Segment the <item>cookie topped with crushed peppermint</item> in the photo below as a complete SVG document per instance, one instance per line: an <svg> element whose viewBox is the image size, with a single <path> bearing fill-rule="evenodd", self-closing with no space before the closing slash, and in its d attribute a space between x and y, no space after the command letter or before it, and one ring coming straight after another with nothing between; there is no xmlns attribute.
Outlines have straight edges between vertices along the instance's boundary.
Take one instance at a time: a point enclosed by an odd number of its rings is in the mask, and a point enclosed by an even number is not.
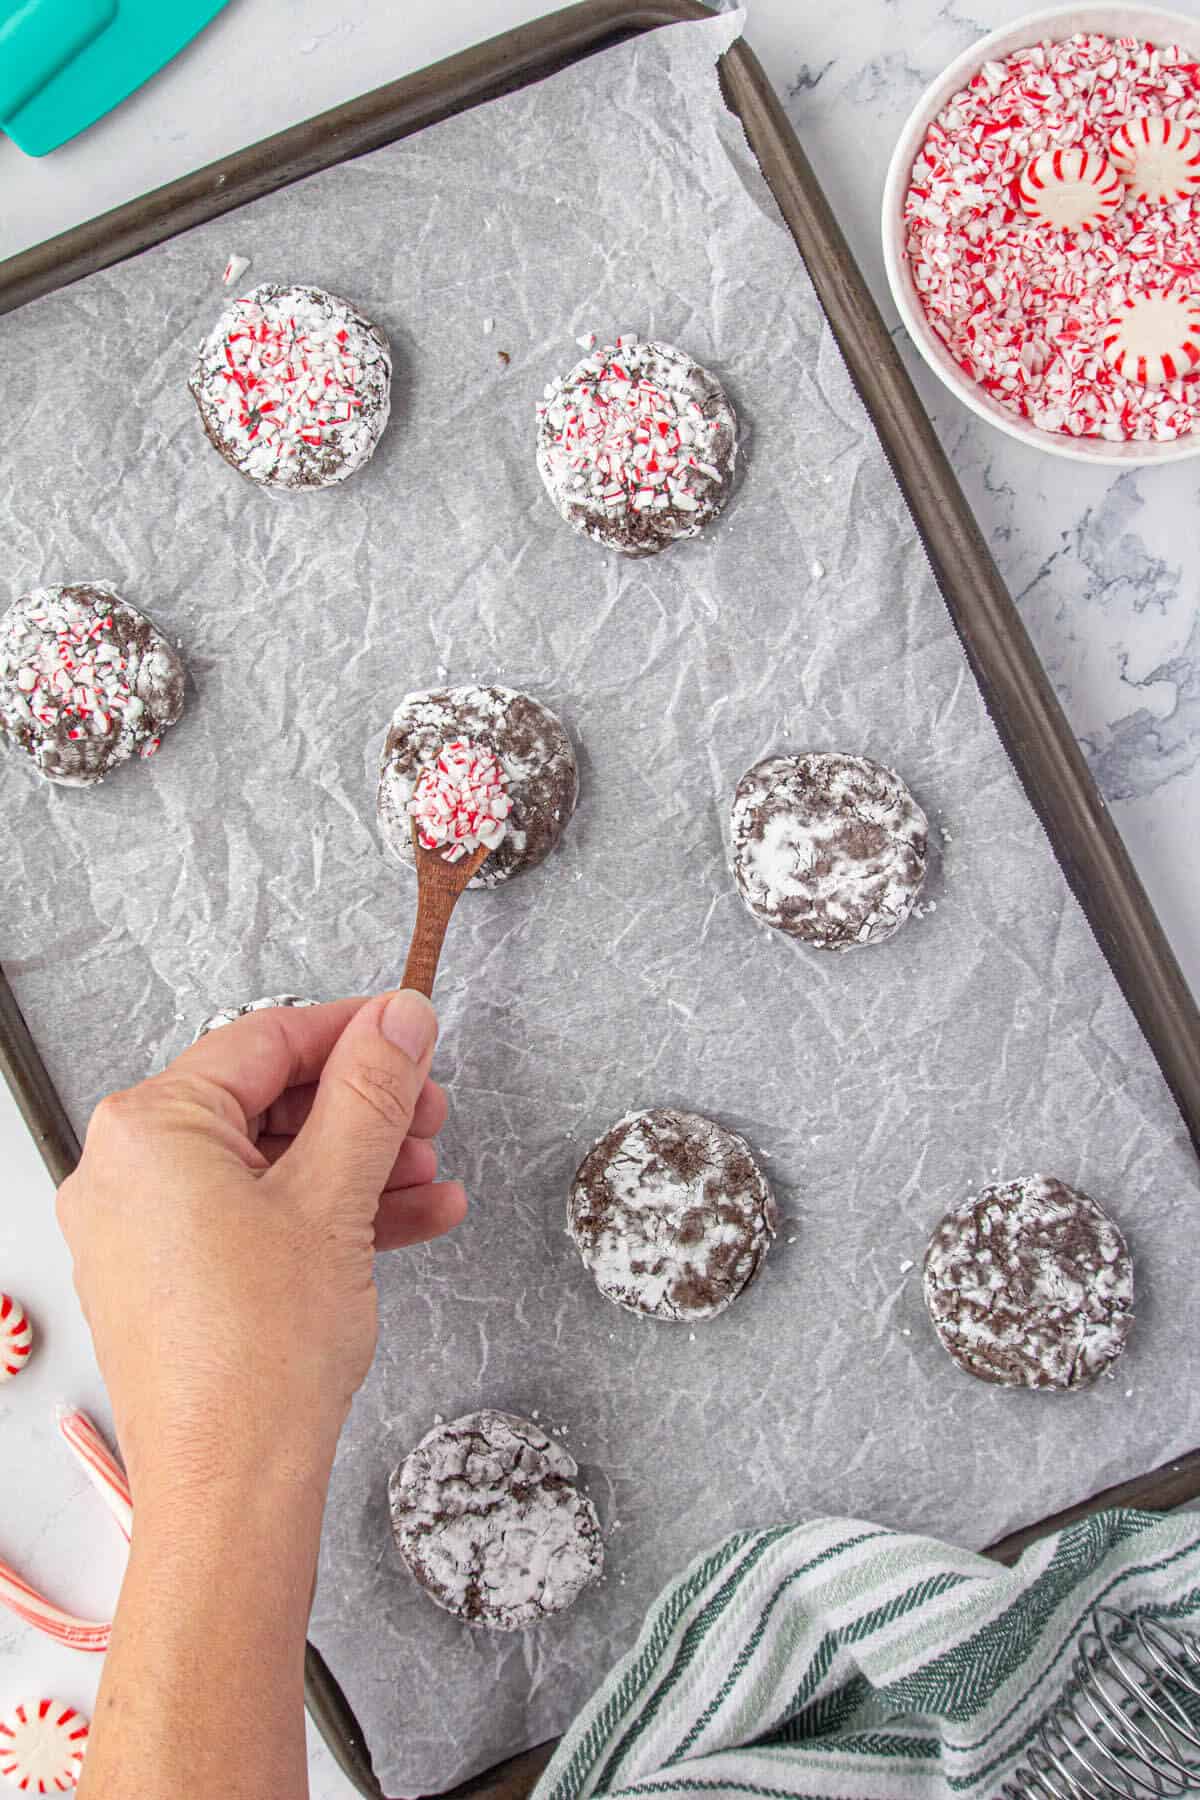
<svg viewBox="0 0 1200 1800"><path fill-rule="evenodd" d="M97 784L116 766L134 757L149 758L158 750L163 732L182 716L185 670L174 649L149 618L126 601L105 581L38 588L22 596L0 618L0 736L28 757L44 778L64 786L85 787Z"/></svg>
<svg viewBox="0 0 1200 1800"><path fill-rule="evenodd" d="M544 485L564 519L583 535L626 554L644 556L659 552L676 539L694 536L718 514L729 495L737 446L736 418L719 380L677 348L622 335L613 346L593 350L560 379L547 385L538 413L537 462Z"/></svg>
<svg viewBox="0 0 1200 1800"><path fill-rule="evenodd" d="M303 489L326 487L346 479L370 459L389 419L391 371L390 347L384 333L345 301L318 288L267 283L230 302L201 346L189 382L206 435L225 460L249 479L270 488Z"/></svg>

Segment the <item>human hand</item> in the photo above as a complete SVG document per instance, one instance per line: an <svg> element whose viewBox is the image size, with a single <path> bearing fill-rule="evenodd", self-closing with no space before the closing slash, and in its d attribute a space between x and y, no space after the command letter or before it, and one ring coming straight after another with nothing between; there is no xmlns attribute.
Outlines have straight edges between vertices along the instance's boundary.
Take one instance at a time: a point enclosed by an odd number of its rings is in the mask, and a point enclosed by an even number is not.
<svg viewBox="0 0 1200 1800"><path fill-rule="evenodd" d="M80 1165L58 1193L59 1220L75 1260L75 1279L109 1391L139 1515L161 1498L169 1509L212 1482L239 1483L268 1472L323 1479L353 1394L368 1370L377 1337L373 1253L433 1238L461 1221L467 1202L458 1183L437 1181L434 1138L446 1120L446 1095L428 1076L438 1026L425 998L406 990L394 996L252 1013L202 1038L159 1075L103 1101L92 1117Z"/></svg>

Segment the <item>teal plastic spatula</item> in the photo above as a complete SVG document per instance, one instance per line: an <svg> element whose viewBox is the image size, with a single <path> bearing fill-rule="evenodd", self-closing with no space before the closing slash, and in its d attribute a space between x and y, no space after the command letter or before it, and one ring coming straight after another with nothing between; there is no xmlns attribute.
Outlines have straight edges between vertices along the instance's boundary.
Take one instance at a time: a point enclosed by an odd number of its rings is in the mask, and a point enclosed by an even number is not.
<svg viewBox="0 0 1200 1800"><path fill-rule="evenodd" d="M78 134L121 102L175 56L227 4L227 0L0 0L0 128L25 153L40 157Z"/></svg>

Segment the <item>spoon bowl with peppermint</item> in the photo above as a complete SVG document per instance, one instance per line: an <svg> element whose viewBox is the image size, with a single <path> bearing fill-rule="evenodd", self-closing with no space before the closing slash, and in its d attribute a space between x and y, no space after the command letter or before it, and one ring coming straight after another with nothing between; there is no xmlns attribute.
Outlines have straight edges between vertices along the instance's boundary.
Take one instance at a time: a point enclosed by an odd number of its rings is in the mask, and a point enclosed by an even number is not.
<svg viewBox="0 0 1200 1800"><path fill-rule="evenodd" d="M504 836L511 807L505 774L499 759L486 748L463 738L444 744L435 758L423 765L408 807L418 883L418 903L413 935L401 984L431 997L441 952L455 904L483 863Z"/></svg>

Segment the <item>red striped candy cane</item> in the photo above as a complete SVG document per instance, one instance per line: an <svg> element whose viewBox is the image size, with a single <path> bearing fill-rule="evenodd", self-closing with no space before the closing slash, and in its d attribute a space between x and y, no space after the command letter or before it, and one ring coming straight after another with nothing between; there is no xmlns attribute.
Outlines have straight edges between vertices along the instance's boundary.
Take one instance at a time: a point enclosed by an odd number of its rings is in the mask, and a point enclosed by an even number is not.
<svg viewBox="0 0 1200 1800"><path fill-rule="evenodd" d="M35 1590L12 1569L0 1561L0 1603L31 1626L67 1647L86 1652L104 1652L108 1646L111 1627L106 1623L84 1620L59 1608Z"/></svg>
<svg viewBox="0 0 1200 1800"><path fill-rule="evenodd" d="M82 1411L63 1407L58 1414L59 1430L78 1461L114 1517L127 1540L131 1538L133 1517L131 1492L126 1475L111 1453L92 1421Z"/></svg>

